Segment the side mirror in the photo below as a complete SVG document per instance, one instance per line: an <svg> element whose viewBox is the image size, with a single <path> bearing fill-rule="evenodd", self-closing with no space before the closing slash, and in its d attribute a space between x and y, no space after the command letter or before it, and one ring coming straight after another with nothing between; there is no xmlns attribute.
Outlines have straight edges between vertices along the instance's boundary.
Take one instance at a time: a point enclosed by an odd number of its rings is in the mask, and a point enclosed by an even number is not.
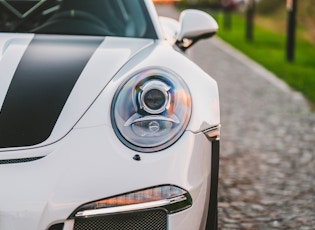
<svg viewBox="0 0 315 230"><path fill-rule="evenodd" d="M176 44L180 49L184 51L199 40L212 37L216 33L218 29L218 25L214 18L208 14L202 11L198 10L188 9L190 10L184 10L180 15L179 21L180 25L180 29L177 38Z"/></svg>

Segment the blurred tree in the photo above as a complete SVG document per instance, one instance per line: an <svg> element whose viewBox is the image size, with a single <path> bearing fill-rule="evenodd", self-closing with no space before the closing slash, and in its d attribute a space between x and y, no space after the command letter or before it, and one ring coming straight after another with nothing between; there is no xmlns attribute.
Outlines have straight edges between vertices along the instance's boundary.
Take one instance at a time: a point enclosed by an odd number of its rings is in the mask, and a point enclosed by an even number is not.
<svg viewBox="0 0 315 230"><path fill-rule="evenodd" d="M246 3L246 28L245 37L247 41L252 42L253 40L254 21L254 18L256 2L255 0L247 0Z"/></svg>
<svg viewBox="0 0 315 230"><path fill-rule="evenodd" d="M287 34L286 53L286 57L289 62L293 62L294 61L295 47L295 38L296 22L297 2L297 0L287 0L287 9L288 13L287 28Z"/></svg>

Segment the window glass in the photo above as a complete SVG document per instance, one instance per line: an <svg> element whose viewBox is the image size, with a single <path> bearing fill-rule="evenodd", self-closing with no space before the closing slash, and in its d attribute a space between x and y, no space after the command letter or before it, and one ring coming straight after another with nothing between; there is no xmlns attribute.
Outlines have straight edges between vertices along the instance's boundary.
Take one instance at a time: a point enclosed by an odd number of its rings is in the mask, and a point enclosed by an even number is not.
<svg viewBox="0 0 315 230"><path fill-rule="evenodd" d="M156 38L156 34L154 28L143 0L27 0L0 0L0 32L38 33L43 34L62 34L85 35L110 36L137 37L146 38Z"/></svg>

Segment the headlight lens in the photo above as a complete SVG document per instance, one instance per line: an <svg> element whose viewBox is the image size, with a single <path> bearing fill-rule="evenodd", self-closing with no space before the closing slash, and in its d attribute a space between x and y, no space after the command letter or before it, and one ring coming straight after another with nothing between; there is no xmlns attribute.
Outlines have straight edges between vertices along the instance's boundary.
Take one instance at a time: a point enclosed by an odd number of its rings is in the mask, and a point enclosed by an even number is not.
<svg viewBox="0 0 315 230"><path fill-rule="evenodd" d="M158 114L164 112L169 104L170 95L169 94L170 87L163 82L159 80L153 80L146 82L139 93L139 97L140 108L143 108L147 113L152 114Z"/></svg>
<svg viewBox="0 0 315 230"><path fill-rule="evenodd" d="M114 129L117 135L122 142L129 147L137 151L146 152L153 152L166 148L172 144L181 136L189 121L191 113L191 99L189 91L187 87L181 79L175 74L170 71L159 69L152 69L143 71L133 76L119 88L114 97L112 104L111 118Z"/></svg>

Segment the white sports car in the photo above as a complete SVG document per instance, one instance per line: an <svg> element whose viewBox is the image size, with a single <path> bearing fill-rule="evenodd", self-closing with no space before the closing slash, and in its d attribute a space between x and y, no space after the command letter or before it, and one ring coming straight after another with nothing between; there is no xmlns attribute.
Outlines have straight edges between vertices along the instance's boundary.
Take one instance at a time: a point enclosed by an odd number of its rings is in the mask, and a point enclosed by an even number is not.
<svg viewBox="0 0 315 230"><path fill-rule="evenodd" d="M216 82L185 56L185 50L200 39L212 36L218 28L213 18L204 12L193 10L183 10L178 22L168 18L158 18L152 0L0 0L0 192L0 230L97 230L101 229L120 230L124 229L179 230L216 229L220 120L218 90Z"/></svg>

